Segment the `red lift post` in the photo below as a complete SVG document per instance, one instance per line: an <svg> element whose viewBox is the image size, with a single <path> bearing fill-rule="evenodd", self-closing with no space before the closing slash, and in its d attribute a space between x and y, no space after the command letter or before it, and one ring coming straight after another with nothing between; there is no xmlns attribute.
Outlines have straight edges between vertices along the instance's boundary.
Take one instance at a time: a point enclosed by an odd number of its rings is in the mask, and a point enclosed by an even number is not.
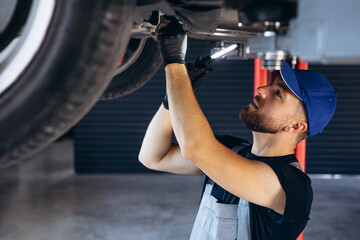
<svg viewBox="0 0 360 240"><path fill-rule="evenodd" d="M261 86L267 85L270 81L271 80L266 69L261 69L262 61L259 59L255 59L254 68L254 96L258 95L257 94L257 88ZM306 140L304 140L299 143L298 144L295 150L295 153L296 157L300 164L303 171L305 172L306 150ZM301 69L306 70L308 69L308 64L298 59L297 64L297 69ZM301 233L297 240L303 240L303 233Z"/></svg>
<svg viewBox="0 0 360 240"><path fill-rule="evenodd" d="M304 172L305 172L306 153L306 140L304 140L299 143L298 143L297 147L295 151L296 157L298 160ZM297 61L297 69L308 70L308 63L306 62L304 62L299 59Z"/></svg>

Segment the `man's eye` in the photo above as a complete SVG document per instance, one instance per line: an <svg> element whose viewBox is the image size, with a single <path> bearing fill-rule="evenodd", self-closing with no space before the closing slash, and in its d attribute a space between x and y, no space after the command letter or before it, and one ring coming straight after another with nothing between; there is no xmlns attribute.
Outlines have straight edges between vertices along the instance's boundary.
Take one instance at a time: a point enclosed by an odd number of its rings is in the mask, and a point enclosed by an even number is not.
<svg viewBox="0 0 360 240"><path fill-rule="evenodd" d="M281 98L281 93L278 89L275 94L277 94L275 95Z"/></svg>

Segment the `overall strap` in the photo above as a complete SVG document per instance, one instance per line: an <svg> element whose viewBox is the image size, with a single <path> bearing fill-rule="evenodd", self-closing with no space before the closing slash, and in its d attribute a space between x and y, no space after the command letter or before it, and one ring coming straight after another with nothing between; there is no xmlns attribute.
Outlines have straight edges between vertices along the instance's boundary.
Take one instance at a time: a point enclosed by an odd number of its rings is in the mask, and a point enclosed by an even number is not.
<svg viewBox="0 0 360 240"><path fill-rule="evenodd" d="M289 165L293 166L297 168L302 171L302 169L299 163L299 162L296 161L294 162L289 163Z"/></svg>
<svg viewBox="0 0 360 240"><path fill-rule="evenodd" d="M246 142L242 142L241 144L236 146L231 149L233 151L236 153L241 155L245 155L248 150L248 149L251 145L250 143ZM211 193L212 196L215 196L214 192L218 190L215 190L218 188L223 189L219 186L214 182L214 183Z"/></svg>
<svg viewBox="0 0 360 240"><path fill-rule="evenodd" d="M241 156L243 152L242 151L249 147L251 144L247 142L243 142L243 143L232 148L231 150L234 151L234 152L240 154Z"/></svg>

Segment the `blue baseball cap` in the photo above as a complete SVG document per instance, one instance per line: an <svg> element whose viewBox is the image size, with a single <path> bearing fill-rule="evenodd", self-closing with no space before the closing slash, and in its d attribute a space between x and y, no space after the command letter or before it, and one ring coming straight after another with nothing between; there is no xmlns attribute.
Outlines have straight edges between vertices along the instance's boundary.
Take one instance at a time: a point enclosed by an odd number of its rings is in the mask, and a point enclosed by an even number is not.
<svg viewBox="0 0 360 240"><path fill-rule="evenodd" d="M304 104L307 110L308 128L308 135L311 136L321 133L330 121L335 111L337 99L336 101L337 94L334 91L328 80L322 74L308 70L293 70L286 61L283 61L283 66L280 72L281 77L290 89Z"/></svg>

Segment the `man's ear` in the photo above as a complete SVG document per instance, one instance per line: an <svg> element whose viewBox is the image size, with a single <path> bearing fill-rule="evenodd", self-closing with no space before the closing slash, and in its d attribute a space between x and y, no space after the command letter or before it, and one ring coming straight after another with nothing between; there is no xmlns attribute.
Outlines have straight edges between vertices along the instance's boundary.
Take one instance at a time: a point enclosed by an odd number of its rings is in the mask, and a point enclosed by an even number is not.
<svg viewBox="0 0 360 240"><path fill-rule="evenodd" d="M287 126L285 130L289 132L295 133L299 133L307 131L308 127L307 122L303 120L297 120L299 121L294 122Z"/></svg>

